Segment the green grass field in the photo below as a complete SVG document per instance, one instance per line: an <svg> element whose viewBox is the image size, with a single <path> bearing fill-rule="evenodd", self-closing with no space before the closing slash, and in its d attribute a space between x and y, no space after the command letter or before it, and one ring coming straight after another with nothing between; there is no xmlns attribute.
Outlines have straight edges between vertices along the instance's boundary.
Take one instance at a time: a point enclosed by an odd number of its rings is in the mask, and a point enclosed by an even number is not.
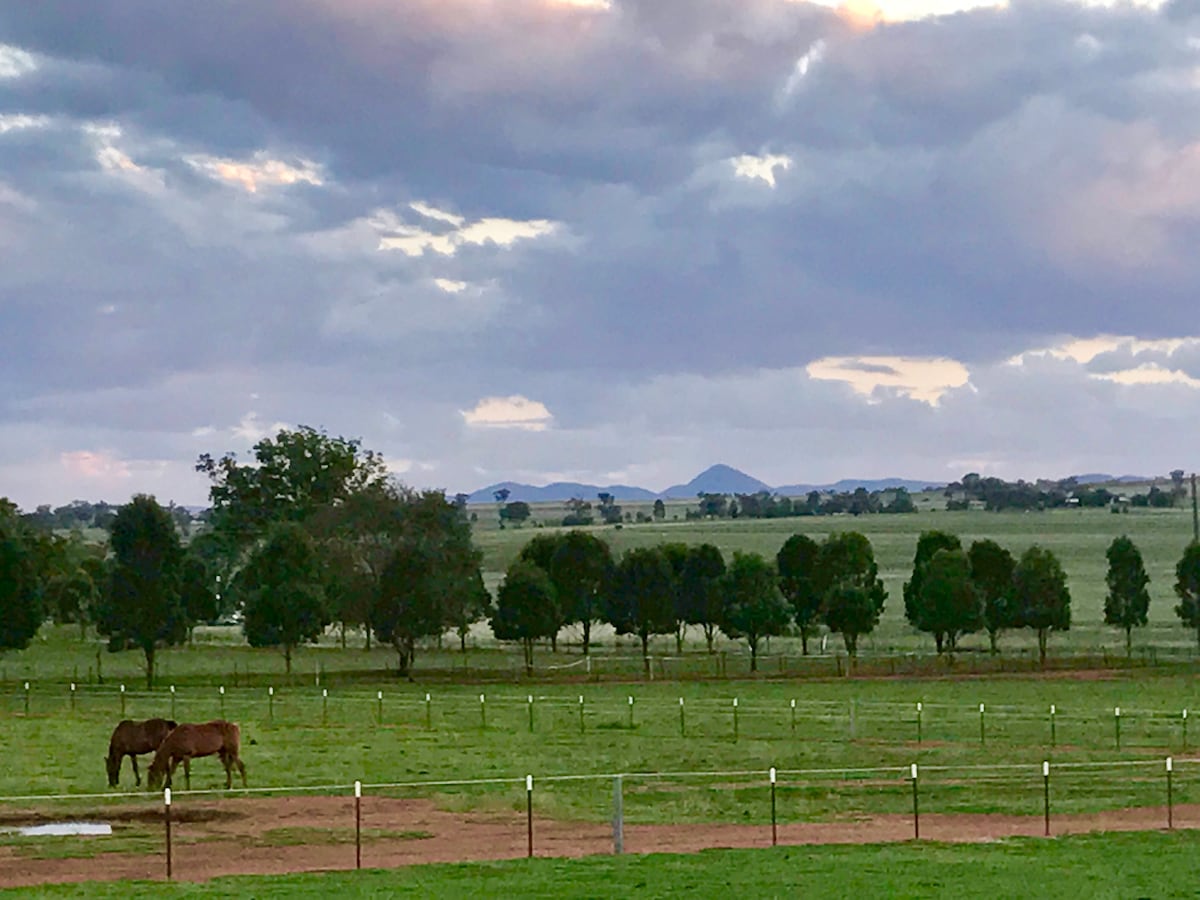
<svg viewBox="0 0 1200 900"><path fill-rule="evenodd" d="M86 883L0 893L45 898L159 898L384 896L589 898L627 896L646 898L686 896L707 897L876 896L953 898L1052 896L1067 898L1195 897L1195 858L1200 849L1200 832L1105 834L1042 840L1015 839L984 845L918 844L773 848L769 850L714 850L691 855L599 856L576 860L538 859L484 864L419 866L398 870L264 877L221 878L204 884L167 884L152 882Z"/></svg>

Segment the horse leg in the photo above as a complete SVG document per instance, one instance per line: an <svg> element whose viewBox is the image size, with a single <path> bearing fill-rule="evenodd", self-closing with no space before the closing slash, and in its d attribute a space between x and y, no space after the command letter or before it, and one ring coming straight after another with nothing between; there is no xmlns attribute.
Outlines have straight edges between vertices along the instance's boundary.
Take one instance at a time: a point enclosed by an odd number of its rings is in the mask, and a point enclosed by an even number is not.
<svg viewBox="0 0 1200 900"><path fill-rule="evenodd" d="M183 763L184 768L186 789L190 791L190 758L184 756Z"/></svg>
<svg viewBox="0 0 1200 900"><path fill-rule="evenodd" d="M141 785L140 773L139 772L136 755L130 754L131 763L135 777L135 782L137 786Z"/></svg>

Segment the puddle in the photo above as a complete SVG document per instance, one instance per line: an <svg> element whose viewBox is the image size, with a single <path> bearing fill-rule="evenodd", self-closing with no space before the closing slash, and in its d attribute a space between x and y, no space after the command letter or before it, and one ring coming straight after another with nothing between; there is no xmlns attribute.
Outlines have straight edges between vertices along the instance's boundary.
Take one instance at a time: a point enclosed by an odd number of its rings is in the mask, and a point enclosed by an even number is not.
<svg viewBox="0 0 1200 900"><path fill-rule="evenodd" d="M1 829L4 833L17 834L24 836L106 836L112 834L112 826L106 823L78 822L61 822Z"/></svg>

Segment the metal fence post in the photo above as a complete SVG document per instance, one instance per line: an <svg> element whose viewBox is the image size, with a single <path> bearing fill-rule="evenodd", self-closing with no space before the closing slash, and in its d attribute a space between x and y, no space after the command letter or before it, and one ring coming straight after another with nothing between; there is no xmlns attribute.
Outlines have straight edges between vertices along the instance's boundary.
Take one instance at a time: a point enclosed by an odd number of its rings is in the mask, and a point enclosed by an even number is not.
<svg viewBox="0 0 1200 900"><path fill-rule="evenodd" d="M775 767L771 767L769 771L770 790L771 812L772 846L777 846L778 842L777 837L777 827L776 782L777 772Z"/></svg>
<svg viewBox="0 0 1200 900"><path fill-rule="evenodd" d="M1115 747L1118 752L1121 748L1120 721L1120 707L1114 707L1114 714L1115 740Z"/></svg>
<svg viewBox="0 0 1200 900"><path fill-rule="evenodd" d="M1043 761L1043 768L1042 766L1044 789L1044 833L1046 837L1050 836L1050 765L1049 761Z"/></svg>
<svg viewBox="0 0 1200 900"><path fill-rule="evenodd" d="M1167 798L1168 829L1173 829L1173 800L1172 781L1173 761L1172 757L1168 756L1165 761Z"/></svg>
<svg viewBox="0 0 1200 900"><path fill-rule="evenodd" d="M528 838L527 855L530 859L534 856L533 841L533 815L532 808L533 776L527 774L526 779L527 805L527 834Z"/></svg>
<svg viewBox="0 0 1200 900"><path fill-rule="evenodd" d="M172 880L173 875L172 858L171 811L171 790L168 786L164 791L163 797L164 801L165 850L166 852L166 874L167 880Z"/></svg>
<svg viewBox="0 0 1200 900"><path fill-rule="evenodd" d="M911 763L911 773L913 804L914 834L914 839L920 839L919 822L918 776L918 763Z"/></svg>
<svg viewBox="0 0 1200 900"><path fill-rule="evenodd" d="M613 810L612 825L614 854L619 855L624 852L623 809L623 794L622 775L614 775L613 790Z"/></svg>
<svg viewBox="0 0 1200 900"><path fill-rule="evenodd" d="M362 865L361 850L361 781L355 780L354 785L355 811L355 853L356 869L361 869Z"/></svg>
<svg viewBox="0 0 1200 900"><path fill-rule="evenodd" d="M685 738L685 711L684 698L680 696L679 701L680 725L680 736Z"/></svg>
<svg viewBox="0 0 1200 900"><path fill-rule="evenodd" d="M922 742L922 712L923 704L919 700L916 704L916 718L917 740L919 746Z"/></svg>
<svg viewBox="0 0 1200 900"><path fill-rule="evenodd" d="M1050 719L1050 741L1052 749L1056 747L1056 708L1055 704L1051 704L1049 709Z"/></svg>

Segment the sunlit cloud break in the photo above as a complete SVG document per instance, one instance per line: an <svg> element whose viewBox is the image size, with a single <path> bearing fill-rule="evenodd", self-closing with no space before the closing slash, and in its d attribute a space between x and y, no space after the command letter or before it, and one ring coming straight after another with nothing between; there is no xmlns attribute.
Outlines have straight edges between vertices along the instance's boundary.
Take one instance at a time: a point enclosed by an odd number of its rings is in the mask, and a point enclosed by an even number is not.
<svg viewBox="0 0 1200 900"><path fill-rule="evenodd" d="M324 183L320 167L308 160L298 160L293 164L272 157L264 151L259 151L249 160L240 160L203 155L193 155L185 157L185 161L195 169L213 179L235 184L250 193L255 193L263 186L286 186L302 183L319 186Z"/></svg>
<svg viewBox="0 0 1200 900"><path fill-rule="evenodd" d="M761 180L773 188L776 187L776 169L786 171L791 168L793 162L790 156L777 154L760 156L750 155L742 155L735 157L730 160L736 176L744 178Z"/></svg>
<svg viewBox="0 0 1200 900"><path fill-rule="evenodd" d="M914 358L890 356L874 357L829 357L814 361L806 367L807 374L814 379L843 381L856 392L869 399L877 388L887 388L931 405L936 405L946 391L969 384L969 371L960 361L944 358Z"/></svg>
<svg viewBox="0 0 1200 900"><path fill-rule="evenodd" d="M378 250L398 250L411 257L422 257L427 250L446 256L454 255L460 246L469 245L482 246L488 242L507 249L519 241L541 238L556 233L560 223L545 219L519 220L496 217L487 217L470 222L464 218L422 203L412 203L410 208L424 218L452 226L451 230L432 231L424 227L407 223L393 211L385 209L377 210L367 221L380 235Z"/></svg>
<svg viewBox="0 0 1200 900"><path fill-rule="evenodd" d="M496 428L512 428L533 431L544 431L553 418L549 411L543 403L531 400L521 395L513 395L506 397L490 397L482 398L473 409L460 411L467 425L473 427Z"/></svg>

